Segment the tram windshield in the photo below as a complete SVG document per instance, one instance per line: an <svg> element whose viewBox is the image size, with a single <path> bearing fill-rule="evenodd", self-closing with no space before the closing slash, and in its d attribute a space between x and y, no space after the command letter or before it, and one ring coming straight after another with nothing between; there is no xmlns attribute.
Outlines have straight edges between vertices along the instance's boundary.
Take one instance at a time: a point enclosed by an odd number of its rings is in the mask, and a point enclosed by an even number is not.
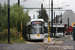
<svg viewBox="0 0 75 50"><path fill-rule="evenodd" d="M33 24L31 25L32 29L31 27L31 32L34 34L43 34L44 32L44 27L42 23L35 23L37 24Z"/></svg>
<svg viewBox="0 0 75 50"><path fill-rule="evenodd" d="M64 32L64 28L62 27L59 28L58 26L58 32Z"/></svg>

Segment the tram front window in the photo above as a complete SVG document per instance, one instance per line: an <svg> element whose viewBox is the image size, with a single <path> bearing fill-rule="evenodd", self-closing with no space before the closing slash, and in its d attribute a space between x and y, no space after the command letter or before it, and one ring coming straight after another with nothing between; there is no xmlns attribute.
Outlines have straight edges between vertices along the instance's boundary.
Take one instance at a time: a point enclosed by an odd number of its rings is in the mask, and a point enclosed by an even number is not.
<svg viewBox="0 0 75 50"><path fill-rule="evenodd" d="M43 34L45 32L43 31L44 29L42 24L33 24L32 27L32 33L35 34Z"/></svg>
<svg viewBox="0 0 75 50"><path fill-rule="evenodd" d="M64 32L64 28L58 28L58 32Z"/></svg>

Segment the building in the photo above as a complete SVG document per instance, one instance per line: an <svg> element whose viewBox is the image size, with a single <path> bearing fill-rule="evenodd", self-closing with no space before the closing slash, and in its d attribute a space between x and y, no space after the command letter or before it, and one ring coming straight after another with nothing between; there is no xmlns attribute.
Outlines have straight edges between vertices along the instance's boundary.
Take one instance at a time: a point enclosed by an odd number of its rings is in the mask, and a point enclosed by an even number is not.
<svg viewBox="0 0 75 50"><path fill-rule="evenodd" d="M62 24L68 24L68 17L69 19L69 26L72 26L72 23L75 23L75 13L71 10L66 10L64 14L62 16Z"/></svg>

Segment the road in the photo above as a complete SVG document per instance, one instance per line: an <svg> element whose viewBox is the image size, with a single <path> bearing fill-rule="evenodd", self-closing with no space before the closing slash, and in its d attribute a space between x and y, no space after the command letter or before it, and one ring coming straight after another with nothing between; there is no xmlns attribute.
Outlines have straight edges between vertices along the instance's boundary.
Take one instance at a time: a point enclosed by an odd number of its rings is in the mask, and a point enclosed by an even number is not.
<svg viewBox="0 0 75 50"><path fill-rule="evenodd" d="M65 37L62 37L62 38L54 38L53 41L57 41L58 42L58 41L64 41L64 43L61 44L60 45L54 44L54 45L51 45L51 44L46 44L44 42L35 42L34 40L32 43L31 41L28 42L28 41L26 43L21 43L20 45L19 43L13 43L13 44L5 44L5 43L0 43L0 50L74 50L75 47L74 47L74 45L69 45L69 46L68 45L65 45L65 43L68 43L68 42L65 42L65 41L70 41L70 44L73 41L71 40L72 35L70 35L70 36L66 35ZM75 43L74 41L73 43ZM70 40L71 40L71 41Z"/></svg>
<svg viewBox="0 0 75 50"><path fill-rule="evenodd" d="M35 44L29 44L23 43L21 44L15 43L11 44L0 44L0 50L34 50L41 49L43 48L39 45Z"/></svg>

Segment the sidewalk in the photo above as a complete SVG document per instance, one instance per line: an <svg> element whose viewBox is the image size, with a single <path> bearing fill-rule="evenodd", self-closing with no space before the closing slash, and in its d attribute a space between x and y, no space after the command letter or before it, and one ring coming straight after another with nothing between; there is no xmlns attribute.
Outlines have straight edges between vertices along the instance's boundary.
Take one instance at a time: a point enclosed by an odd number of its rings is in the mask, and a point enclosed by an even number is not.
<svg viewBox="0 0 75 50"><path fill-rule="evenodd" d="M67 40L63 41L59 41L61 40L57 41L53 40L56 38L50 38L50 41L48 43L48 38L45 38L43 43L46 44L52 44L50 45L56 44L60 45L60 44L64 45L68 45L75 46L75 41L73 39L69 40L65 41Z"/></svg>
<svg viewBox="0 0 75 50"><path fill-rule="evenodd" d="M45 38L43 43L46 44L52 44L50 45L57 44L62 44L64 42L62 41L54 41L55 38L50 38L50 41L48 43L48 38Z"/></svg>
<svg viewBox="0 0 75 50"><path fill-rule="evenodd" d="M67 41L65 41L61 44L66 45L70 45L75 46L75 41L71 40Z"/></svg>

